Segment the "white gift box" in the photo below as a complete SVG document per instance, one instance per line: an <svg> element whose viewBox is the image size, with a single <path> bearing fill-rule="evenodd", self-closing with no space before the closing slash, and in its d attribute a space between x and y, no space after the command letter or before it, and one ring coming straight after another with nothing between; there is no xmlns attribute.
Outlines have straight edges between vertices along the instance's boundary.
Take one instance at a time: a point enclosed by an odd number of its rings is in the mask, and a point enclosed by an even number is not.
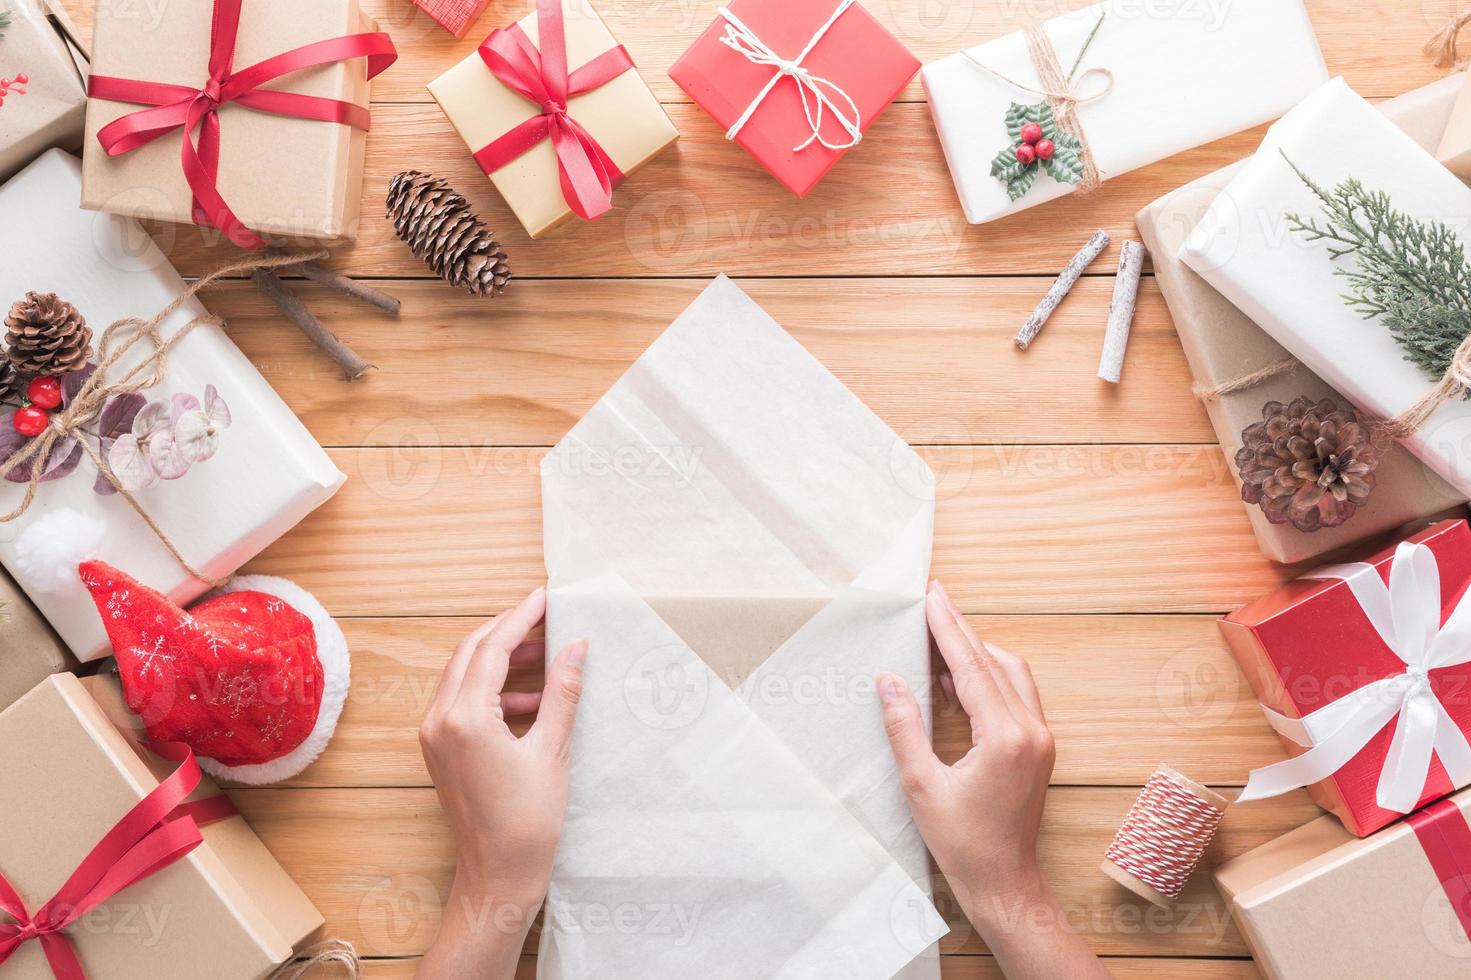
<svg viewBox="0 0 1471 980"><path fill-rule="evenodd" d="M201 399L207 384L216 387L233 416L214 457L195 464L183 478L158 483L134 495L188 561L206 575L222 579L268 546L335 493L345 479L297 418L220 328L205 324L196 328L170 351L164 382L141 393L153 402L183 391ZM108 324L129 316L151 318L179 295L186 285L145 231L131 218L80 211L80 163L60 150L52 150L0 188L0 224L17 242L0 265L0 300L6 308L29 291L54 292L78 308L94 332L94 349ZM40 517L66 507L97 517L107 531L92 555L115 565L182 604L196 598L209 588L186 573L121 495L101 496L93 491L97 470L85 455L75 473L40 485L35 502L23 516L0 527L0 559L76 655L85 662L107 655L109 646L100 616L79 581L60 589L25 576L15 562L17 542ZM161 327L165 337L207 311L198 301L189 301ZM0 511L13 509L24 497L24 485L4 481L0 486ZM149 345L140 342L117 367L124 370L146 356Z"/></svg>
<svg viewBox="0 0 1471 980"><path fill-rule="evenodd" d="M1285 156L1318 184L1330 190L1348 177L1358 178L1368 190L1388 193L1395 208L1419 220L1447 222L1464 240L1471 217L1471 190L1435 160L1432 155L1338 78L1317 90L1270 129L1258 153L1245 164L1212 205L1182 247L1181 258L1296 357L1358 407L1385 418L1397 416L1426 394L1437 382L1409 361L1382 321L1365 318L1342 299L1347 285L1334 269L1354 269L1353 256L1332 259L1327 242L1314 243L1289 228L1287 214L1323 221L1320 201L1294 171ZM1440 408L1416 434L1401 441L1409 450L1463 494L1471 494L1471 403L1456 401Z"/></svg>
<svg viewBox="0 0 1471 980"><path fill-rule="evenodd" d="M937 941L947 930L931 903L926 853L901 790L872 678L883 670L905 676L926 706L930 672L924 597L930 560L934 502L932 476L916 454L736 286L721 276L700 296L543 461L544 532L549 584L547 632L550 655L578 637L591 640L572 754L570 803L549 894L539 962L541 977L753 977L938 978Z"/></svg>
<svg viewBox="0 0 1471 980"><path fill-rule="evenodd" d="M1066 74L1104 13L1103 23L1077 69L1078 95L1083 98L1102 89L1103 79L1081 77L1092 67L1111 71L1115 83L1107 95L1077 107L1077 116L1093 152L1095 164L1105 180L1276 118L1329 78L1312 26L1300 0L1232 0L1226 4L1193 0L1110 0L1047 20L1043 26ZM968 222L984 223L1072 193L1077 187L1040 174L1028 193L1013 203L1003 182L991 175L992 160L1012 143L1004 121L1012 103L1032 105L1046 100L1034 90L1041 85L1023 33L1012 33L968 50L984 69L959 52L924 66L921 76L944 152Z"/></svg>

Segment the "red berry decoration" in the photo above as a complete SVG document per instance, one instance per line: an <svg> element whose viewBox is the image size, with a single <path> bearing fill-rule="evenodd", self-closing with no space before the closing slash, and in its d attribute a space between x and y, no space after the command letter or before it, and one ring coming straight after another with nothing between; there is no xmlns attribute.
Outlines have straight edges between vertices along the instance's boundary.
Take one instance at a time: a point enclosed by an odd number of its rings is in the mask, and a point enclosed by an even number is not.
<svg viewBox="0 0 1471 980"><path fill-rule="evenodd" d="M1016 159L1024 166L1030 166L1036 162L1037 158L1037 150L1031 145L1025 143L1017 147L1016 152Z"/></svg>
<svg viewBox="0 0 1471 980"><path fill-rule="evenodd" d="M1030 145L1037 144L1043 137L1043 129L1037 122L1028 122L1022 126L1020 133L1023 143Z"/></svg>
<svg viewBox="0 0 1471 980"><path fill-rule="evenodd" d="M46 429L49 423L49 415L45 410L31 405L27 405L16 410L13 421L16 432L27 438L31 438L41 435Z"/></svg>
<svg viewBox="0 0 1471 980"><path fill-rule="evenodd" d="M62 385L57 377L47 376L41 376L32 380L27 389L27 400L36 407L48 411L56 409L61 405L63 396Z"/></svg>
<svg viewBox="0 0 1471 980"><path fill-rule="evenodd" d="M1056 149L1055 145L1051 140L1043 139L1035 144L1036 156L1042 160L1049 160L1054 156Z"/></svg>

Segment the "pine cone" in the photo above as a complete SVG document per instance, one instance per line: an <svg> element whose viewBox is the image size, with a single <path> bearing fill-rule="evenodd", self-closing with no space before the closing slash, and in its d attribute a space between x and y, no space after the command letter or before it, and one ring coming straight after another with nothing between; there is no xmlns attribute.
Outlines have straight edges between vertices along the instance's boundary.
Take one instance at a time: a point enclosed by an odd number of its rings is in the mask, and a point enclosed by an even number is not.
<svg viewBox="0 0 1471 980"><path fill-rule="evenodd" d="M4 399L19 390L19 375L14 365L10 363L8 357L0 357L0 399Z"/></svg>
<svg viewBox="0 0 1471 980"><path fill-rule="evenodd" d="M59 376L80 369L91 355L92 332L81 313L71 304L52 293L43 294L28 292L24 299L13 304L5 321L8 361L23 378L44 375Z"/></svg>
<svg viewBox="0 0 1471 980"><path fill-rule="evenodd" d="M1242 497L1245 502L1259 505L1272 524L1290 523L1296 529L1307 533L1344 524L1368 498L1374 487L1379 455L1367 427L1359 422L1354 412L1327 399L1317 402L1302 396L1286 406L1273 400L1262 407L1263 421L1252 425L1243 432L1243 445L1235 459L1243 482Z"/></svg>
<svg viewBox="0 0 1471 980"><path fill-rule="evenodd" d="M396 233L435 274L451 284L479 296L496 296L504 290L511 277L506 255L495 237L471 211L465 199L451 188L447 181L418 171L407 171L392 178L387 199L388 216L393 222Z"/></svg>

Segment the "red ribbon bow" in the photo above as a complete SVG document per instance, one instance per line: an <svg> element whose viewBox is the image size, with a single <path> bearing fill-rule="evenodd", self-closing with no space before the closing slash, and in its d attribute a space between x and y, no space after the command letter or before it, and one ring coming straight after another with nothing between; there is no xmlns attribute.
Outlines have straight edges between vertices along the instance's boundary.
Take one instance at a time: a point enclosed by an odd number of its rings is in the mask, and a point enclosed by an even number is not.
<svg viewBox="0 0 1471 980"><path fill-rule="evenodd" d="M541 111L473 154L486 175L502 168L548 137L555 148L563 197L576 215L588 221L597 218L611 207L612 190L625 176L587 129L568 115L568 98L596 89L635 66L623 45L615 46L569 74L561 0L537 0L539 51L517 24L493 32L479 48L481 58L500 82L539 106Z"/></svg>
<svg viewBox="0 0 1471 980"><path fill-rule="evenodd" d="M390 37L383 33L355 34L305 45L238 71L233 67L243 0L215 0L209 62L209 77L201 88L96 75L89 80L89 97L152 106L126 115L102 129L97 138L108 156L118 156L149 143L181 127L185 130L181 151L182 169L194 196L194 221L220 229L239 246L256 250L266 243L240 222L217 189L220 131L218 110L229 102L276 115L349 125L367 131L371 124L367 108L338 100L261 88L267 84L293 72L360 57L368 58L368 78L376 77L398 58ZM191 139L195 129L200 129L197 150Z"/></svg>
<svg viewBox="0 0 1471 980"><path fill-rule="evenodd" d="M149 746L158 755L181 764L113 827L84 859L51 900L31 915L9 881L0 872L0 910L12 916L14 922L0 922L0 965L27 941L39 939L56 980L87 980L76 951L63 930L124 889L178 861L203 841L199 826L230 817L237 812L226 796L216 796L192 803L184 803L203 778L191 748L179 743L158 743Z"/></svg>

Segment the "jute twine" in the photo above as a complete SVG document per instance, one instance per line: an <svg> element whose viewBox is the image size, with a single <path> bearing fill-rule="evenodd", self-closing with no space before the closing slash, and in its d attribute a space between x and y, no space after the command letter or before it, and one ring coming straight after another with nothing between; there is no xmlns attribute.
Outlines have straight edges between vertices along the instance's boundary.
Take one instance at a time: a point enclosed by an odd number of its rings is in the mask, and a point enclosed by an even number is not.
<svg viewBox="0 0 1471 980"><path fill-rule="evenodd" d="M335 964L342 967L341 975L352 980L359 980L362 974L359 956L353 944L342 939L327 939L303 951L301 957L283 965L270 975L269 980L299 980L318 967Z"/></svg>
<svg viewBox="0 0 1471 980"><path fill-rule="evenodd" d="M1449 21L1424 45L1424 53L1432 58L1435 65L1442 68L1464 68L1468 59L1461 56L1458 50L1459 33L1471 22L1471 10Z"/></svg>
<svg viewBox="0 0 1471 980"><path fill-rule="evenodd" d="M1082 178L1077 186L1077 192L1086 193L1097 188L1102 182L1087 135L1077 116L1077 107L1103 98L1114 88L1115 76L1108 68L1092 67L1074 82L1071 73L1064 71L1055 48L1041 23L1032 23L1023 29L1029 55L1039 78L1039 85L1035 87L1021 83L985 64L966 51L962 52L969 61L1004 83L1022 91L1041 96L1050 104L1058 127L1078 138L1081 145ZM1101 90L1085 96L1079 93L1083 83L1090 75L1105 79ZM1085 48L1092 40L1091 34Z"/></svg>
<svg viewBox="0 0 1471 980"><path fill-rule="evenodd" d="M86 427L98 419L107 403L116 397L152 388L165 380L170 352L196 328L205 324L223 326L223 320L211 314L196 317L165 339L160 328L192 298L223 278L264 269L273 269L325 258L326 251L302 255L259 256L228 264L193 283L152 318L128 317L113 322L102 332L98 345L98 361L96 369L62 410L52 413L46 430L26 443L0 463L0 478L29 463L30 469L25 496L14 509L0 517L0 523L13 521L23 515L35 500L47 462L58 445L70 453L66 440L73 440L82 447L100 473L130 506L186 572L200 581L213 585L221 584L192 566L132 493L123 486L86 435ZM140 341L152 346L150 352L136 365L109 380L109 374Z"/></svg>

